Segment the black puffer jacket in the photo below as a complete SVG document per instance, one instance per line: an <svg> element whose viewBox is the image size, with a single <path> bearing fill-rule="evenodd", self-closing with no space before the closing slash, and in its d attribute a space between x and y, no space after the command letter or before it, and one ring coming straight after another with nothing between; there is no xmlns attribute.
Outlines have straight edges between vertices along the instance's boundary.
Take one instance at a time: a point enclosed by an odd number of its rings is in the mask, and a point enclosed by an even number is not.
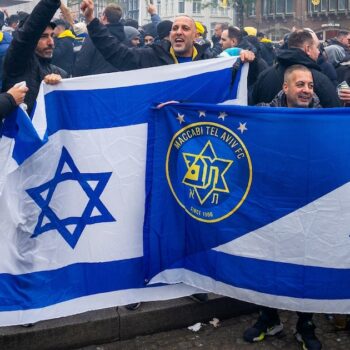
<svg viewBox="0 0 350 350"><path fill-rule="evenodd" d="M90 37L96 47L108 62L112 64L117 69L123 71L165 65L177 63L170 52L171 45L169 41L164 40L160 43L151 45L145 48L129 48L123 44L115 37L111 35L107 27L102 24L96 18L87 26ZM205 52L205 48L201 47L200 45L194 44L198 54L194 57L194 61L210 58Z"/></svg>
<svg viewBox="0 0 350 350"><path fill-rule="evenodd" d="M4 118L17 106L15 101L13 97L8 93L1 93L0 96L0 121Z"/></svg>
<svg viewBox="0 0 350 350"><path fill-rule="evenodd" d="M292 48L279 51L277 58L277 64L265 70L260 74L256 83L255 84L249 104L254 105L262 102L269 103L281 89L284 81L284 73L287 68L292 65L299 64L303 65L310 69L312 73L314 82L314 91L319 98L321 104L324 108L333 107L339 107L340 103L334 86L327 76L322 73L319 66L302 50L297 48Z"/></svg>
<svg viewBox="0 0 350 350"><path fill-rule="evenodd" d="M90 37L87 37L84 42L81 49L78 53L76 59L73 72L73 76L83 76L97 74L108 73L118 71L114 66L105 60L101 53L97 50ZM108 24L106 25L109 30L110 34L117 38L121 42L125 40L124 27L120 22L115 24Z"/></svg>
<svg viewBox="0 0 350 350"><path fill-rule="evenodd" d="M29 90L25 98L25 102L28 107L28 113L31 113L38 93L41 82L46 75L53 73L60 74L63 78L67 77L67 73L61 69L51 64L49 60L41 58L35 54L35 49L42 33L44 32L54 14L60 6L60 0L41 0L34 9L22 27L15 32L13 39L5 57L4 64L4 69L3 86L2 91L7 91L18 82L25 81Z"/></svg>

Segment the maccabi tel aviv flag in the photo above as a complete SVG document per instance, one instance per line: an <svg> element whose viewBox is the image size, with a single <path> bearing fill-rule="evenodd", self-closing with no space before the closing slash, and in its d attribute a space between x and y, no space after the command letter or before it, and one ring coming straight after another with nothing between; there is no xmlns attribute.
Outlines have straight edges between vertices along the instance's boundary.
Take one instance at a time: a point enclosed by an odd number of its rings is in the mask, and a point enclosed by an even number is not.
<svg viewBox="0 0 350 350"><path fill-rule="evenodd" d="M0 255L0 325L20 324L69 315L90 310L142 301L167 299L191 294L198 290L185 284L146 287L144 278L143 233L147 131L147 122L153 103L175 100L222 102L244 96L244 91L232 79L232 65L235 59L228 58L153 68L66 80L54 87L43 84L32 120L20 108L5 123L0 144L0 232L1 236Z"/></svg>
<svg viewBox="0 0 350 350"><path fill-rule="evenodd" d="M147 202L144 245L150 283L183 283L217 293L267 306L309 312L350 313L350 120L349 109L304 109L226 106L195 104L191 105L173 104L155 112L149 126L147 177Z"/></svg>

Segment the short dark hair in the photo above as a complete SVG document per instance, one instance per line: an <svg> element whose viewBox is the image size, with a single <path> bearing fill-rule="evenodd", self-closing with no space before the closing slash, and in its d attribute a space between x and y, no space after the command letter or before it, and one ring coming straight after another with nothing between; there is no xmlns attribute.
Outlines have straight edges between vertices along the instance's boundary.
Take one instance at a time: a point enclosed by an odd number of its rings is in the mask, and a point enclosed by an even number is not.
<svg viewBox="0 0 350 350"><path fill-rule="evenodd" d="M340 38L348 35L350 33L348 31L344 31L342 30L338 32L337 37L338 38Z"/></svg>
<svg viewBox="0 0 350 350"><path fill-rule="evenodd" d="M107 5L103 12L103 15L106 16L107 19L110 24L115 24L119 22L122 17L122 8L118 5L113 3L108 5Z"/></svg>
<svg viewBox="0 0 350 350"><path fill-rule="evenodd" d="M228 37L231 39L237 39L237 40L239 43L242 39L242 33L238 28L231 26L230 26L227 28L228 32Z"/></svg>
<svg viewBox="0 0 350 350"><path fill-rule="evenodd" d="M296 30L289 35L288 40L288 48L303 48L304 44L307 44L312 45L314 41L314 39L312 35L309 31L305 30Z"/></svg>
<svg viewBox="0 0 350 350"><path fill-rule="evenodd" d="M300 71L309 72L312 76L312 73L307 67L300 64L294 64L296 65L292 65L287 68L284 73L284 82L286 82L291 74L295 71L299 70Z"/></svg>
<svg viewBox="0 0 350 350"><path fill-rule="evenodd" d="M56 26L60 26L65 29L65 30L70 28L70 24L66 21L61 19L57 19L52 22L55 23Z"/></svg>
<svg viewBox="0 0 350 350"><path fill-rule="evenodd" d="M127 18L126 20L125 18L124 25L125 26L129 26L134 28L137 29L139 28L139 24L137 20L131 18Z"/></svg>
<svg viewBox="0 0 350 350"><path fill-rule="evenodd" d="M7 22L8 26L12 25L12 24L20 22L19 21L19 16L14 14L12 15L11 15L7 18Z"/></svg>

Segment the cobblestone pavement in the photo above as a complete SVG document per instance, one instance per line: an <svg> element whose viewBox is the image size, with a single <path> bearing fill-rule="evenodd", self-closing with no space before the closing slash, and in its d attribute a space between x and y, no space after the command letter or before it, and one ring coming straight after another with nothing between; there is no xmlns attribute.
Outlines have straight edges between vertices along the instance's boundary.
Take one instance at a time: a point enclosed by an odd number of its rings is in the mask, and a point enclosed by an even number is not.
<svg viewBox="0 0 350 350"><path fill-rule="evenodd" d="M272 350L276 349L291 350L296 350L301 348L296 341L293 335L297 317L295 313L284 311L279 313L284 326L284 330L280 335L268 338L262 342L257 344L247 344L242 338L242 334L245 329L255 322L258 314L245 315L222 321L219 327L215 328L209 324L205 325L197 332L190 331L187 328L145 336L140 336L134 339L107 344L86 347L80 350L112 350L116 349L121 350L180 350L191 349L214 350ZM324 315L315 315L314 320L317 326L316 334L322 342L324 350L350 350L350 331L346 330L336 331L333 326Z"/></svg>

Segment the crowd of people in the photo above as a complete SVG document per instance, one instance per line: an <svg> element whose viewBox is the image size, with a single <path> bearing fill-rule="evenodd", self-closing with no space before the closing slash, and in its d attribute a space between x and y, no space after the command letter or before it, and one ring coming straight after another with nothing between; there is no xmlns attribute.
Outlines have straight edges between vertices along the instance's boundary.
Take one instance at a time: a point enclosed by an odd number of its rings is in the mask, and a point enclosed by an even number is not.
<svg viewBox="0 0 350 350"><path fill-rule="evenodd" d="M1 118L7 115L9 110L24 101L28 108L28 113L32 111L41 81L54 84L65 78L121 71L200 60L230 55L240 55L243 62L250 62L248 81L249 104L270 103L281 89L285 70L291 65L300 64L311 70L314 82L314 89L322 107L338 107L350 103L350 90L347 84L350 80L349 67L350 61L349 32L340 31L336 38L322 44L311 29L295 28L284 37L280 45L274 44L262 34L252 27L238 28L227 23L216 23L213 35L209 41L206 27L201 23L185 15L176 17L174 21L166 20L162 21L154 4L149 4L147 8L151 22L140 27L136 20L123 18L122 8L115 4L109 4L97 18L94 13L94 5L92 0L83 0L81 4L82 20L76 21L67 7L58 0L42 0L31 14L20 12L10 15L6 9L0 10L0 83L2 88L1 103ZM59 18L52 18L59 8L61 13ZM26 86L15 84L26 81Z"/></svg>
<svg viewBox="0 0 350 350"><path fill-rule="evenodd" d="M99 17L95 17L93 0L81 0L81 10L84 21L75 21L68 8L58 0L41 0L31 14L21 12L11 15L5 10L0 10L0 82L2 89L0 96L0 118L4 118L17 106L24 103L30 116L32 112L41 82L57 84L64 78L106 73L188 62L230 55L239 56L242 62L249 62L248 86L249 104L274 107L319 108L347 106L350 100L350 32L340 31L336 38L321 44L315 33L309 28L295 28L284 37L280 45L275 45L253 27L240 28L224 23L217 23L212 38L208 39L206 26L185 15L178 16L173 21L161 20L153 4L148 5L151 22L140 27L136 20L123 18L122 8L115 4L108 4ZM266 335L275 335L283 329L276 310L263 308L256 324L244 333L244 339L250 342L263 340ZM297 338L306 349L321 349L321 344L315 335L311 314L299 313L297 328ZM58 9L62 10L60 18L53 18Z"/></svg>

